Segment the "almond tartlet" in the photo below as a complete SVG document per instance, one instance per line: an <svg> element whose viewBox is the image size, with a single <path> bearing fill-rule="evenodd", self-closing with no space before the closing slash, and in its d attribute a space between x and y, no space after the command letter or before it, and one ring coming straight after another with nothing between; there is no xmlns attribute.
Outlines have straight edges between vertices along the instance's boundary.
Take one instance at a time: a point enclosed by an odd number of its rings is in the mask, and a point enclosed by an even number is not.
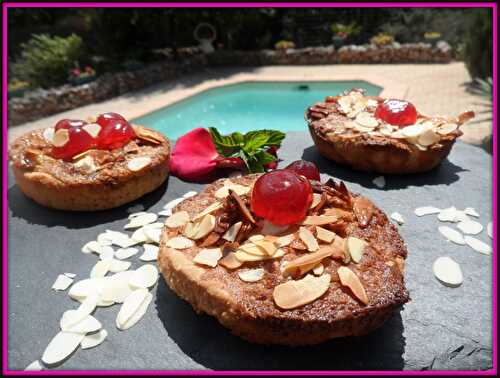
<svg viewBox="0 0 500 378"><path fill-rule="evenodd" d="M404 174L428 171L440 164L448 155L456 139L461 136L460 126L475 116L472 111L464 112L457 117L427 116L418 112L412 104L404 100L384 99L380 97L364 96L363 91L359 89L355 89L338 96L328 96L324 102L315 104L307 109L305 116L313 140L321 155L338 163L350 166L358 170L388 174Z"/></svg>
<svg viewBox="0 0 500 378"><path fill-rule="evenodd" d="M43 206L62 210L87 211L110 209L132 201L158 188L168 177L169 169L170 143L161 133L144 127L130 125L120 116L114 113L106 113L93 122L62 120L53 127L31 131L18 138L10 145L9 152L10 163L17 184L24 194Z"/></svg>
<svg viewBox="0 0 500 378"><path fill-rule="evenodd" d="M410 299L404 283L404 263L407 253L404 242L385 214L366 198L349 192L342 182L338 183L331 179L324 183L308 179L312 189L305 215L300 221L286 225L277 225L259 216L253 211L256 192L256 182L265 175L254 174L238 178L221 179L207 186L203 192L180 203L166 221L161 238L158 260L159 267L169 287L182 298L191 304L195 311L216 317L221 324L248 341L262 344L301 345L317 344L336 337L364 335L382 325L399 308Z"/></svg>

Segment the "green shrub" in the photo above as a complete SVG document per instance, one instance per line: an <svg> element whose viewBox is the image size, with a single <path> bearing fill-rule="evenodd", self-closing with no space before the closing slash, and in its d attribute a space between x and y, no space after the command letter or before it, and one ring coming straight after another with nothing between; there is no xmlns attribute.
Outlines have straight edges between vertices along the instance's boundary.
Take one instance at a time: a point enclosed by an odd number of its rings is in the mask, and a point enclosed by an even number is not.
<svg viewBox="0 0 500 378"><path fill-rule="evenodd" d="M67 81L68 73L76 64L83 54L83 46L82 39L78 36L73 34L65 38L56 36L52 37L46 34L35 35L26 43L22 45L21 59L14 64L14 72L17 77L27 80L35 86L46 88L63 84Z"/></svg>
<svg viewBox="0 0 500 378"><path fill-rule="evenodd" d="M392 44L395 41L394 36L384 33L379 33L371 38L370 41L371 43L376 45L379 46L384 46Z"/></svg>
<svg viewBox="0 0 500 378"><path fill-rule="evenodd" d="M484 79L492 76L492 17L490 11L486 9L480 9L472 17L465 39L464 54L465 63L472 78L482 78Z"/></svg>
<svg viewBox="0 0 500 378"><path fill-rule="evenodd" d="M278 41L275 45L275 49L278 50L283 50L296 48L294 42L290 41L282 40L280 41Z"/></svg>
<svg viewBox="0 0 500 378"><path fill-rule="evenodd" d="M15 78L9 82L8 83L8 91L15 91L29 88L30 84L28 82L22 81L16 78Z"/></svg>

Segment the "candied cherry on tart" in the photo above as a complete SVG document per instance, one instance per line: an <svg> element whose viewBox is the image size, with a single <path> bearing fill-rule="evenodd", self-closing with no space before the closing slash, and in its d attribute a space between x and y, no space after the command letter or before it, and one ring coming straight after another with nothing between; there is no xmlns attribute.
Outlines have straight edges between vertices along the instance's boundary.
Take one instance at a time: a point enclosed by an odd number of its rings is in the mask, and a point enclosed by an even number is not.
<svg viewBox="0 0 500 378"><path fill-rule="evenodd" d="M305 177L310 180L320 181L320 174L318 169L314 163L308 161L302 160L297 160L288 165L285 169L294 171L296 173Z"/></svg>
<svg viewBox="0 0 500 378"><path fill-rule="evenodd" d="M123 146L135 137L135 131L125 118L116 113L106 113L99 116L96 121L102 128L97 138L97 148L102 149L112 149L119 148Z"/></svg>
<svg viewBox="0 0 500 378"><path fill-rule="evenodd" d="M407 101L403 100L392 99L388 99L378 105L375 111L375 117L379 118L389 124L401 127L415 124L417 117L417 112L415 106L411 103Z"/></svg>
<svg viewBox="0 0 500 378"><path fill-rule="evenodd" d="M291 170L285 169L279 169L264 174L257 179L253 187L251 197L251 209L256 215L265 219L276 225L287 225L299 222L305 217L312 201L312 189L309 180Z"/></svg>
<svg viewBox="0 0 500 378"><path fill-rule="evenodd" d="M80 126L72 126L68 128L61 126L59 130L66 129L68 134L68 138L65 144L61 146L53 146L52 150L52 154L56 159L70 160L74 156L87 150L93 147L95 143L95 139L87 132Z"/></svg>

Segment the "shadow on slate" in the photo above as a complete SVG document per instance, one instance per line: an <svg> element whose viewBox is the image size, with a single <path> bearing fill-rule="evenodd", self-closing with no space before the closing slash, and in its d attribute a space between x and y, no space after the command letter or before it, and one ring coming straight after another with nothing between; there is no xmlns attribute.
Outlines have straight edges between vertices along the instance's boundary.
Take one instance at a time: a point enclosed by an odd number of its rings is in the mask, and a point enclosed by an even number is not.
<svg viewBox="0 0 500 378"><path fill-rule="evenodd" d="M72 212L50 209L40 205L24 195L15 182L13 175L9 171L9 183L13 184L8 190L8 204L9 208L12 213L12 218L21 218L25 220L30 224L37 224L50 227L55 226L63 226L70 229L76 229L87 228L127 218L129 214L128 209L138 205L144 208L145 211L160 201L166 192L168 185L168 179L158 188L152 192L132 202L113 209L94 212Z"/></svg>
<svg viewBox="0 0 500 378"><path fill-rule="evenodd" d="M155 305L158 315L170 337L186 355L207 368L217 370L383 370L402 370L404 366L403 356L405 345L403 334L403 324L399 311L378 330L366 336L337 339L315 346L303 347L265 346L250 343L233 335L214 318L205 314L197 315L189 304L181 299L160 278L158 285Z"/></svg>
<svg viewBox="0 0 500 378"><path fill-rule="evenodd" d="M417 174L405 175L383 175L391 179L386 181L386 185L384 189L388 190L395 189L403 189L412 186L419 186L440 185L444 184L449 185L459 180L458 173L468 171L452 163L447 158L443 162L431 171ZM380 175L376 173L357 171L347 166L342 165L327 159L319 154L315 145L303 149L302 159L314 162L318 167L320 171L340 180L345 180L349 182L355 182L363 187L372 188L375 186L372 181L376 177Z"/></svg>

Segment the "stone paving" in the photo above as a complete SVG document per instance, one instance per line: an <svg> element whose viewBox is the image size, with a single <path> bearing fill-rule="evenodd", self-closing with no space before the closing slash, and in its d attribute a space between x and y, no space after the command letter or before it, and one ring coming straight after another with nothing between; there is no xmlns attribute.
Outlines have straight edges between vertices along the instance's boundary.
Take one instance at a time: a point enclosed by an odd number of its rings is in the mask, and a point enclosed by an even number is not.
<svg viewBox="0 0 500 378"><path fill-rule="evenodd" d="M369 65L331 65L309 66L271 66L255 68L232 68L208 69L193 75L185 76L174 82L160 83L151 87L102 102L93 104L20 125L8 128L9 141L29 130L52 125L61 118L82 118L108 111L112 111L122 114L127 118L135 118L199 92L213 87L245 81L355 80L365 80L384 88L381 96L404 98L413 102L422 113L431 114L457 115L463 111L471 109L477 112L483 111L482 99L467 92L466 85L471 79L463 63L456 62L448 64L391 64ZM475 121L461 128L464 133L462 140L469 143L482 144L490 137L492 130L491 114L479 114Z"/></svg>

